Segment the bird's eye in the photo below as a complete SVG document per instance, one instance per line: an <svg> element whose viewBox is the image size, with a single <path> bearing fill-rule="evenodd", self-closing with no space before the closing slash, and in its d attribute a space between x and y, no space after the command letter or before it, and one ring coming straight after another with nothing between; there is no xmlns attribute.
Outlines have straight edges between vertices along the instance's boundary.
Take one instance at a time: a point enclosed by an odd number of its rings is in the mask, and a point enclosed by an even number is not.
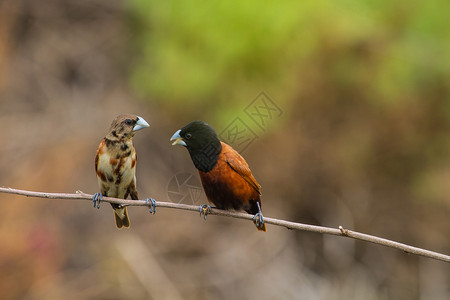
<svg viewBox="0 0 450 300"><path fill-rule="evenodd" d="M192 134L190 133L186 133L185 137L186 139L190 139L192 136Z"/></svg>
<svg viewBox="0 0 450 300"><path fill-rule="evenodd" d="M127 125L132 125L132 120L130 119L126 119L125 122Z"/></svg>

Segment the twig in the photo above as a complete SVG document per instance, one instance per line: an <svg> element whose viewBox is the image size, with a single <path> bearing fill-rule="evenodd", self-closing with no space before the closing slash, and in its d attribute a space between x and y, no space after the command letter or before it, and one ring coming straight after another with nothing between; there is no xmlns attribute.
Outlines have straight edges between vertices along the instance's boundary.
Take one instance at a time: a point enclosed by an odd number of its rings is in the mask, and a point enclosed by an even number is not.
<svg viewBox="0 0 450 300"><path fill-rule="evenodd" d="M320 233L346 237L369 242L401 250L405 252L430 258L450 263L450 256L401 243L386 239L345 229L341 226L334 228L298 223L272 218L264 217L265 223L283 227L290 229ZM50 193L30 191L14 189L7 187L0 187L0 193L5 193L40 198L55 199L78 200L87 200L92 201L93 195L88 194L78 191L74 194L60 193ZM252 220L253 215L239 212L222 210L214 208L209 214L214 215L230 217L249 220ZM148 202L144 200L129 200L107 197L103 197L104 202L121 204L125 206L148 206ZM157 201L157 208L171 208L199 212L199 206L167 202L161 202Z"/></svg>

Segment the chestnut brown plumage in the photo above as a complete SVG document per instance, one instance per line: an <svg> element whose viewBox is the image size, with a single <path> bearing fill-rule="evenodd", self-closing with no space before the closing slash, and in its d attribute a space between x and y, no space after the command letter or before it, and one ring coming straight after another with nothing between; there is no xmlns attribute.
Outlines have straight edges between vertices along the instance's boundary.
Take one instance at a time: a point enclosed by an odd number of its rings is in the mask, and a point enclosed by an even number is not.
<svg viewBox="0 0 450 300"><path fill-rule="evenodd" d="M125 199L130 195L131 199L138 200L138 195L136 189L136 178L135 173L137 156L132 141L135 132L150 125L142 118L135 115L120 115L113 120L108 133L101 142L97 150L95 158L95 169L101 193L97 193L93 198L95 208L97 201L97 209L100 205L101 196L105 196ZM127 208L120 205L111 203L114 211L116 228L129 227L130 223L128 215Z"/></svg>
<svg viewBox="0 0 450 300"><path fill-rule="evenodd" d="M201 121L193 121L175 133L172 137L173 145L181 145L186 147L196 168L198 169L203 187L208 200L220 209L225 209L244 210L249 213L255 215L254 220L257 230L266 231L261 210L261 190L248 165L243 157L229 145L219 140L216 133L212 127L206 123Z"/></svg>

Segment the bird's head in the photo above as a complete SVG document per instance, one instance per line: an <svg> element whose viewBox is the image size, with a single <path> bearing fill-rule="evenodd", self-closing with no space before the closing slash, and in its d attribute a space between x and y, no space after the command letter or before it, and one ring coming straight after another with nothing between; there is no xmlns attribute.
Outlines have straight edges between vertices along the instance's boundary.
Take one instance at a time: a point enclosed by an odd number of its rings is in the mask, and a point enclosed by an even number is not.
<svg viewBox="0 0 450 300"><path fill-rule="evenodd" d="M206 123L202 121L193 121L174 133L170 140L173 141L172 145L181 145L187 148L196 167L200 170L206 172L212 169L217 162L217 158L222 148L220 141L214 129Z"/></svg>
<svg viewBox="0 0 450 300"><path fill-rule="evenodd" d="M111 140L121 140L131 138L134 136L135 132L142 129L150 126L143 118L135 115L118 115L113 121L111 125L109 133L107 137Z"/></svg>

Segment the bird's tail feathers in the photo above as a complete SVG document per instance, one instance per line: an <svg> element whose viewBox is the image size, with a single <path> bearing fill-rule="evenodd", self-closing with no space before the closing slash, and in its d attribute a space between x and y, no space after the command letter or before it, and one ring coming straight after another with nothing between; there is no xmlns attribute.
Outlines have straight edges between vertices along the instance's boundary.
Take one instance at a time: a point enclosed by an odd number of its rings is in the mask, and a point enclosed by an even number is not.
<svg viewBox="0 0 450 300"><path fill-rule="evenodd" d="M267 230L266 231L266 226L264 222L262 225L263 226L257 227L258 231L261 231L266 232Z"/></svg>
<svg viewBox="0 0 450 300"><path fill-rule="evenodd" d="M121 229L122 227L129 228L130 226L130 221L128 215L126 206L121 208L114 208L114 210L115 222L118 229Z"/></svg>

